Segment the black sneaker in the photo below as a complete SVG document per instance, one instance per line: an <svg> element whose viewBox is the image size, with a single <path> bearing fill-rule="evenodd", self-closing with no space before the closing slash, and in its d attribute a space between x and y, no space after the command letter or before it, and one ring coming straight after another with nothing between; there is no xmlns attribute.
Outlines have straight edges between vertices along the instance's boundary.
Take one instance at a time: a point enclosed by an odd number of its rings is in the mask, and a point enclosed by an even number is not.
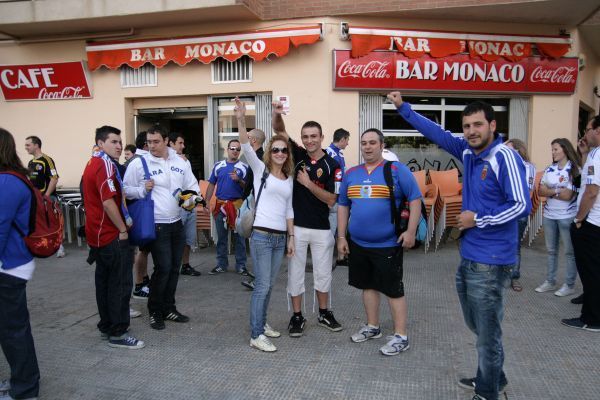
<svg viewBox="0 0 600 400"><path fill-rule="evenodd" d="M165 329L165 325L164 320L162 313L158 312L151 312L149 322L150 320L150 326L152 329L161 330Z"/></svg>
<svg viewBox="0 0 600 400"><path fill-rule="evenodd" d="M196 276L200 276L201 274L201 272L194 269L191 265L187 264L183 264L181 268L181 270L180 274L183 275Z"/></svg>
<svg viewBox="0 0 600 400"><path fill-rule="evenodd" d="M210 271L209 272L210 275L214 275L227 272L226 271L226 270L221 267L217 266Z"/></svg>
<svg viewBox="0 0 600 400"><path fill-rule="evenodd" d="M587 324L579 318L572 318L570 319L562 319L561 322L563 325L574 328L579 329L585 330L593 332L600 332L600 325L593 325Z"/></svg>
<svg viewBox="0 0 600 400"><path fill-rule="evenodd" d="M581 295L574 298L569 301L573 304L575 304L579 305L583 304L584 299L584 295L582 293Z"/></svg>
<svg viewBox="0 0 600 400"><path fill-rule="evenodd" d="M297 316L293 315L290 320L289 327L288 325L289 336L292 337L301 337L303 334L305 324L306 320L303 316Z"/></svg>
<svg viewBox="0 0 600 400"><path fill-rule="evenodd" d="M132 296L134 298L143 300L148 299L150 291L150 290L149 286L142 284L136 284Z"/></svg>
<svg viewBox="0 0 600 400"><path fill-rule="evenodd" d="M341 325L336 320L331 310L328 310L326 313L319 315L318 320L319 325L320 325L331 331L336 332L342 331L343 329Z"/></svg>
<svg viewBox="0 0 600 400"><path fill-rule="evenodd" d="M252 280L242 281L241 283L244 287L248 288L248 289L253 291L255 286L254 283L254 279L250 279Z"/></svg>
<svg viewBox="0 0 600 400"><path fill-rule="evenodd" d="M172 311L167 313L165 313L164 318L166 320L172 321L180 323L184 323L189 322L189 317L186 316L175 310Z"/></svg>
<svg viewBox="0 0 600 400"><path fill-rule="evenodd" d="M238 271L239 274L243 276L247 276L253 279L255 278L255 276L247 270L248 269L244 267Z"/></svg>
<svg viewBox="0 0 600 400"><path fill-rule="evenodd" d="M475 378L463 378L458 381L458 385L462 388L469 390L475 390ZM504 393L506 388L506 384L499 386L499 394L503 394Z"/></svg>

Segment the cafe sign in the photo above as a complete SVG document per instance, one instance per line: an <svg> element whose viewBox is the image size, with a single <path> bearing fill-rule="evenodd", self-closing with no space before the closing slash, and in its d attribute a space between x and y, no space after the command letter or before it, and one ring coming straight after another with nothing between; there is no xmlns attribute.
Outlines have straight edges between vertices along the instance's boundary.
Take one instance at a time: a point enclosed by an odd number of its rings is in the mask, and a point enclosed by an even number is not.
<svg viewBox="0 0 600 400"><path fill-rule="evenodd" d="M90 83L83 62L66 62L62 63L18 65L0 65L0 87L6 101L41 100L83 99L92 97Z"/></svg>

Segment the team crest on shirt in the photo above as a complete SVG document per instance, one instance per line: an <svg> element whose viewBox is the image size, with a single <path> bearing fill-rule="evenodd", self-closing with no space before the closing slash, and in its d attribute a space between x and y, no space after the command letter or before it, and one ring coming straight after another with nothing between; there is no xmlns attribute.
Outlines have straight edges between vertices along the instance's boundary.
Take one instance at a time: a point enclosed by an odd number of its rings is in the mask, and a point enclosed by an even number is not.
<svg viewBox="0 0 600 400"><path fill-rule="evenodd" d="M367 198L371 197L372 189L373 188L369 185L365 185L360 187L360 197L363 198Z"/></svg>
<svg viewBox="0 0 600 400"><path fill-rule="evenodd" d="M320 178L322 176L323 172L322 168L318 168L316 172L317 178Z"/></svg>
<svg viewBox="0 0 600 400"><path fill-rule="evenodd" d="M485 180L487 176L488 169L488 165L485 165L482 171L481 176L481 180Z"/></svg>
<svg viewBox="0 0 600 400"><path fill-rule="evenodd" d="M594 175L594 166L592 165L591 164L588 168L588 174L586 175Z"/></svg>
<svg viewBox="0 0 600 400"><path fill-rule="evenodd" d="M565 180L564 176L561 175L559 178L559 182L561 183Z"/></svg>
<svg viewBox="0 0 600 400"><path fill-rule="evenodd" d="M41 169L42 171L42 166L40 165L36 165L36 170L40 171Z"/></svg>

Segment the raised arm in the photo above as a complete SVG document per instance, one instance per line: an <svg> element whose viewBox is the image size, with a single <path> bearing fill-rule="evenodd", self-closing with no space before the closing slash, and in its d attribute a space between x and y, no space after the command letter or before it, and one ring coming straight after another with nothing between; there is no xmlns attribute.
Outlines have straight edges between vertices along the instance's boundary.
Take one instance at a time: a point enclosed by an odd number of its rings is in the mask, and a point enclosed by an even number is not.
<svg viewBox="0 0 600 400"><path fill-rule="evenodd" d="M238 125L238 129L239 139L241 144L249 143L249 138L247 132L246 124L245 120L246 108L245 103L238 98L237 96L234 100L235 102L234 113L236 117Z"/></svg>
<svg viewBox="0 0 600 400"><path fill-rule="evenodd" d="M440 126L427 118L412 110L409 104L404 102L399 91L395 91L388 94L387 98L393 103L396 108L398 113L407 122L427 138L435 143L455 157L462 161L463 150L468 147L464 139L455 137L451 132L445 130Z"/></svg>
<svg viewBox="0 0 600 400"><path fill-rule="evenodd" d="M284 122L282 116L284 112L283 109L283 103L279 102L272 102L272 128L274 132L281 135L285 137L289 140L289 136L286 130Z"/></svg>
<svg viewBox="0 0 600 400"><path fill-rule="evenodd" d="M241 101L237 96L235 100L236 105L234 109L235 114L238 124L239 139L246 158L250 167L256 175L261 174L264 169L264 163L257 157L256 153L250 144L245 123L245 116L246 110L245 103ZM244 184L252 185L254 182L248 182Z"/></svg>

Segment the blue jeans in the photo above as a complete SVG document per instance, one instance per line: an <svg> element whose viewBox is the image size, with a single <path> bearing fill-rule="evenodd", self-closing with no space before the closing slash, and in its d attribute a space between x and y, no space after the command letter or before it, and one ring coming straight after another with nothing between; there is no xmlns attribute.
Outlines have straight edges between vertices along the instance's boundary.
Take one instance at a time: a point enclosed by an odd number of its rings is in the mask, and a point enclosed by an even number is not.
<svg viewBox="0 0 600 400"><path fill-rule="evenodd" d="M228 242L229 230L225 227L223 214L219 213L215 218L215 222L218 240L217 241L217 266L225 270L228 270ZM245 239L238 234L234 233L235 242L235 247L236 269L238 272L245 268L247 259L246 250Z"/></svg>
<svg viewBox="0 0 600 400"><path fill-rule="evenodd" d="M40 375L33 338L32 336L26 294L26 287L27 281L4 273L0 273L0 344L11 371L10 382L11 388L8 392L12 398L26 398L38 396Z"/></svg>
<svg viewBox="0 0 600 400"><path fill-rule="evenodd" d="M549 219L544 216L543 222L545 241L548 252L547 275L546 280L552 284L556 284L556 276L558 267L559 255L559 237L562 242L564 247L566 263L566 283L570 288L574 287L577 275L577 269L574 252L571 239L570 226L573 220L572 218L560 219Z"/></svg>
<svg viewBox="0 0 600 400"><path fill-rule="evenodd" d="M513 265L494 265L484 264L462 259L456 275L456 287L466 325L477 337L476 345L478 356L478 366L475 380L476 386L476 393L490 400L497 400L499 387L508 383L503 370L504 353L502 343L502 333L501 324L504 312L504 304L503 300L505 288L509 285Z"/></svg>
<svg viewBox="0 0 600 400"><path fill-rule="evenodd" d="M177 221L173 223L159 223L155 224L156 238L151 245L151 252L154 264L154 271L151 278L150 285L150 294L147 305L150 312L161 312L165 314L175 310L175 294L178 282L179 274L183 252L185 244L185 234L181 220Z"/></svg>
<svg viewBox="0 0 600 400"><path fill-rule="evenodd" d="M517 256L517 262L512 271L511 279L520 279L521 254L521 245L524 233L527 226L528 218L529 217L525 217L518 220L518 233Z"/></svg>
<svg viewBox="0 0 600 400"><path fill-rule="evenodd" d="M264 326L266 322L267 310L270 298L271 292L281 266L284 253L286 246L286 234L271 233L254 230L250 238L250 250L253 262L253 270L255 277L254 282L255 286L252 293L250 309L250 319L251 337L255 339L260 335L264 333Z"/></svg>

